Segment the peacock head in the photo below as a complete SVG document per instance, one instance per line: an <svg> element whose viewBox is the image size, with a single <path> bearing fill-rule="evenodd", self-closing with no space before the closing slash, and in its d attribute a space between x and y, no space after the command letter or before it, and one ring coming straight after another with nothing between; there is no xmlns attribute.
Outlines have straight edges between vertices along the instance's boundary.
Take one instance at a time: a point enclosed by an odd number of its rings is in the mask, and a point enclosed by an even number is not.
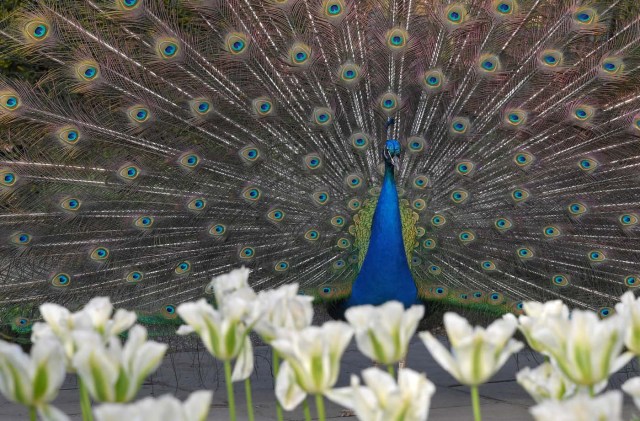
<svg viewBox="0 0 640 421"><path fill-rule="evenodd" d="M390 165L394 167L399 167L399 159L401 151L401 146L399 141L394 139L390 139L386 141L384 153L385 162Z"/></svg>

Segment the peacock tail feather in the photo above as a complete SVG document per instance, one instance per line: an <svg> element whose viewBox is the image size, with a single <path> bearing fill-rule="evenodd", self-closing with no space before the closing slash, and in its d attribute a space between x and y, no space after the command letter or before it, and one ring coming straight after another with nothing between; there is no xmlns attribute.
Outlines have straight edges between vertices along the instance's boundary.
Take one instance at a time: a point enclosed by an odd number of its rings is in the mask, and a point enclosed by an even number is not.
<svg viewBox="0 0 640 421"><path fill-rule="evenodd" d="M384 289L369 278L360 283L368 254L384 256L384 240L372 250L371 238L402 238L409 271L400 276L428 306L439 302L489 313L519 311L523 300L563 299L571 306L597 310L606 317L622 292L640 285L640 88L640 5L624 0L178 0L31 0L0 26L3 57L19 56L47 72L33 84L14 76L0 78L0 316L5 332L24 332L37 317L37 305L49 300L76 309L94 296L108 295L117 306L136 310L147 325L174 326L176 305L211 294L206 288L211 277L243 264L253 269L252 283L256 290L299 281L302 291L322 301L344 301L357 294L367 297ZM393 181L399 195L400 232L372 228L383 184L387 138L400 141ZM401 269L390 263L383 272L398 273Z"/></svg>

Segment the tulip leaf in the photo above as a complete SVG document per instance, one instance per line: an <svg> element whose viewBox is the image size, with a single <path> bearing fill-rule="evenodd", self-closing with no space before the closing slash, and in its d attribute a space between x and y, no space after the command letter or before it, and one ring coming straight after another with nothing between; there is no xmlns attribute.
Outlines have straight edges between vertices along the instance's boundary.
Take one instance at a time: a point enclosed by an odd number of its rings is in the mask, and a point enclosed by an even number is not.
<svg viewBox="0 0 640 421"><path fill-rule="evenodd" d="M100 361L96 361L94 354L91 354L90 361L90 367L91 375L93 382L97 401L106 402L110 400L109 392L110 386L107 381L102 370L102 365Z"/></svg>
<svg viewBox="0 0 640 421"><path fill-rule="evenodd" d="M367 332L373 346L375 355L376 355L376 359L378 362L382 362L386 361L386 356L384 351L384 347L382 345L378 340L376 336L372 330L368 330L368 332Z"/></svg>
<svg viewBox="0 0 640 421"><path fill-rule="evenodd" d="M34 401L38 401L46 392L48 384L48 377L47 368L45 363L38 365L34 378L33 385L33 397Z"/></svg>
<svg viewBox="0 0 640 421"><path fill-rule="evenodd" d="M127 402L127 394L129 387L129 379L123 367L121 367L119 371L119 375L115 387L116 396L115 399L116 402Z"/></svg>
<svg viewBox="0 0 640 421"><path fill-rule="evenodd" d="M11 372L12 377L15 384L15 388L14 392L16 401L24 404L25 406L30 404L28 397L24 395L25 389L23 382L22 375L11 363L6 365Z"/></svg>

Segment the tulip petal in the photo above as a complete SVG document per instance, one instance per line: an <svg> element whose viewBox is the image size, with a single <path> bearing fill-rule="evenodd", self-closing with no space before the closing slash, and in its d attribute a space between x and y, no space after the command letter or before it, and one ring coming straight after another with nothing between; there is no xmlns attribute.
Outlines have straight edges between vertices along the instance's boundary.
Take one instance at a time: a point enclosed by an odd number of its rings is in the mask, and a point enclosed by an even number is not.
<svg viewBox="0 0 640 421"><path fill-rule="evenodd" d="M67 415L57 408L53 406L49 405L41 405L37 410L39 417L41 421L70 421L70 419Z"/></svg>
<svg viewBox="0 0 640 421"><path fill-rule="evenodd" d="M248 335L244 338L244 344L241 351L236 360L234 368L232 375L232 382L242 381L249 378L254 368L254 358L252 344L250 339Z"/></svg>
<svg viewBox="0 0 640 421"><path fill-rule="evenodd" d="M441 367L455 378L459 380L459 372L455 361L449 351L429 332L422 332L418 334L422 341L437 362L438 362Z"/></svg>
<svg viewBox="0 0 640 421"><path fill-rule="evenodd" d="M206 421L210 408L211 403L213 396L213 392L200 390L192 393L189 397L183 404L183 410L185 414L185 421Z"/></svg>
<svg viewBox="0 0 640 421"><path fill-rule="evenodd" d="M295 375L288 362L286 360L280 367L276 380L275 394L280 403L285 410L290 411L297 407L306 397L307 395L298 385L295 380Z"/></svg>

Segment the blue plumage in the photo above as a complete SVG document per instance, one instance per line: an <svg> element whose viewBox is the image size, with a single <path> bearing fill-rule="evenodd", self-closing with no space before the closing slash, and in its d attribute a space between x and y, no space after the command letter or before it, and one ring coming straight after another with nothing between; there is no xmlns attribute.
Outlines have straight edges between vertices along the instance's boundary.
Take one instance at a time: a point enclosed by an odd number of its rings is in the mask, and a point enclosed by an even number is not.
<svg viewBox="0 0 640 421"><path fill-rule="evenodd" d="M385 174L373 219L368 250L360 271L353 285L351 295L346 303L347 307L366 304L378 305L391 300L401 301L407 307L417 302L417 289L408 264L403 239L402 224L394 170L400 155L400 144L395 140L387 141L385 153Z"/></svg>

